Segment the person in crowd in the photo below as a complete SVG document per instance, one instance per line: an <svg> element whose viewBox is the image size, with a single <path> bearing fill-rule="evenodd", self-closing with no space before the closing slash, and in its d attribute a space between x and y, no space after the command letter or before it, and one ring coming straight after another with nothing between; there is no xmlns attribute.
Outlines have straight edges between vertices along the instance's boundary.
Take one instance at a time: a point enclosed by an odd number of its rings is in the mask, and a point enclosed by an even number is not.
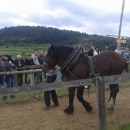
<svg viewBox="0 0 130 130"><path fill-rule="evenodd" d="M54 103L52 107L56 107L60 105L59 104L56 92L55 90L50 90L52 91L44 91L44 96L45 104L45 108L43 109L49 109L51 104L50 101L50 93L52 98L52 99ZM46 73L46 81L45 79L46 83L48 83L55 82L57 75L57 67L57 66L53 68L55 69L50 70L47 72Z"/></svg>
<svg viewBox="0 0 130 130"><path fill-rule="evenodd" d="M12 72L13 71L13 67L16 66L12 63L10 63L11 59L12 58L8 55L6 55L4 64L3 65L3 71L6 72ZM14 76L12 75L5 75L6 88L13 87L14 87ZM7 100L7 96L3 96L3 100ZM15 98L15 96L13 95L9 96L12 98Z"/></svg>
<svg viewBox="0 0 130 130"><path fill-rule="evenodd" d="M88 52L87 51L83 53L85 54L83 55L88 56Z"/></svg>
<svg viewBox="0 0 130 130"><path fill-rule="evenodd" d="M5 80L4 79L4 75L0 75L0 82L1 88L4 88L4 84ZM3 68L4 62L2 59L2 57L0 57L0 72L3 72Z"/></svg>
<svg viewBox="0 0 130 130"><path fill-rule="evenodd" d="M38 59L38 50L34 50L34 54L32 54L31 58L32 58L35 65L40 66Z"/></svg>
<svg viewBox="0 0 130 130"><path fill-rule="evenodd" d="M130 54L129 49L127 46L125 50L122 54L122 56L127 60L129 57L130 59Z"/></svg>
<svg viewBox="0 0 130 130"><path fill-rule="evenodd" d="M43 65L44 61L45 61L45 57L42 51L40 51L38 58L39 64L42 65ZM44 81L42 79L42 73L43 72L39 73L39 77L40 79L39 78L40 82ZM40 67L41 69L43 68L41 67Z"/></svg>
<svg viewBox="0 0 130 130"><path fill-rule="evenodd" d="M86 47L82 47L82 50L86 57L87 55L88 57L88 53L85 48Z"/></svg>
<svg viewBox="0 0 130 130"><path fill-rule="evenodd" d="M121 46L117 46L117 49L114 51L120 55L122 54L122 51L120 47Z"/></svg>
<svg viewBox="0 0 130 130"><path fill-rule="evenodd" d="M99 48L97 46L94 51L94 56L100 54Z"/></svg>
<svg viewBox="0 0 130 130"><path fill-rule="evenodd" d="M129 48L127 46L124 52L122 52L122 56L126 59L124 60L129 60L130 56ZM128 72L128 63L126 63L126 72Z"/></svg>
<svg viewBox="0 0 130 130"><path fill-rule="evenodd" d="M21 56L22 55L17 55L17 59L15 60L15 64L17 68L18 69L24 66L24 61ZM23 82L23 74L18 74L18 86L22 86Z"/></svg>
<svg viewBox="0 0 130 130"><path fill-rule="evenodd" d="M90 50L88 52L88 56L94 56L94 46L91 46Z"/></svg>
<svg viewBox="0 0 130 130"><path fill-rule="evenodd" d="M85 52L86 52L86 51L85 47L82 47L82 51Z"/></svg>
<svg viewBox="0 0 130 130"><path fill-rule="evenodd" d="M27 55L29 56L25 59L25 65L31 66L29 65L34 65L33 58L32 60L31 55ZM30 79L28 77L28 73L26 73L25 76L25 85L30 84ZM27 68L26 70L28 70Z"/></svg>
<svg viewBox="0 0 130 130"><path fill-rule="evenodd" d="M10 59L10 63L11 63L15 65L15 60L16 59L12 58L12 54L8 54L11 60ZM12 68L15 69L15 66Z"/></svg>
<svg viewBox="0 0 130 130"><path fill-rule="evenodd" d="M40 65L38 59L38 50L34 50L34 54L32 54L31 58L33 59L34 65L36 65L40 67ZM41 74L38 73L33 74L35 75L35 83L38 83L39 81L39 75ZM37 82L36 80L37 78Z"/></svg>

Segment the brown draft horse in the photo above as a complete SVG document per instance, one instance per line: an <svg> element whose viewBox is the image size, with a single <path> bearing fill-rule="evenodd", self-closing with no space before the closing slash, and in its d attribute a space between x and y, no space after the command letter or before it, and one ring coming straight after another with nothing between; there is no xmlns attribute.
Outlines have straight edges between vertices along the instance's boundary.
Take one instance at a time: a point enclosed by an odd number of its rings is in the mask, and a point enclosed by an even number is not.
<svg viewBox="0 0 130 130"><path fill-rule="evenodd" d="M100 76L104 76L117 75L122 73L125 68L125 60L118 54L112 51L108 51L92 57L94 63L97 69L95 69L96 72L98 70L100 73ZM55 46L51 45L51 46L48 50L44 67L43 68L53 69L57 64L61 67L70 55L73 52L74 48L67 46ZM86 79L89 75L89 68L87 63L85 59L84 61L84 58L89 59L82 53L80 56L80 58L78 60L70 70L78 79ZM116 96L119 91L119 87L118 84L111 84L110 86L109 84L110 90L110 97L108 101L108 105L107 108L113 110L115 103ZM88 102L84 100L83 95L84 90L84 86L79 86L81 87L77 87L77 97L78 99L82 104L88 113L92 111L92 106ZM68 114L72 114L74 111L73 101L74 99L74 95L76 87L72 87L74 88L68 88L69 94L69 103L68 107L63 111ZM70 74L66 73L65 76L67 81L71 80L75 80L74 79Z"/></svg>

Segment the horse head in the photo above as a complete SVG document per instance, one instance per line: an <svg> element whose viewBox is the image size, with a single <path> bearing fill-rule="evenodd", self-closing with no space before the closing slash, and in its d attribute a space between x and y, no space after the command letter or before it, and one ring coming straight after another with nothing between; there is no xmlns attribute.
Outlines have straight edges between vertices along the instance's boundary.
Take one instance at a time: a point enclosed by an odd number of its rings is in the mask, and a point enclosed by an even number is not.
<svg viewBox="0 0 130 130"><path fill-rule="evenodd" d="M54 47L52 44L50 48L49 46L49 48L46 55L46 59L43 66L43 70L47 70L46 69L50 70L54 68L57 64L57 63L54 52Z"/></svg>

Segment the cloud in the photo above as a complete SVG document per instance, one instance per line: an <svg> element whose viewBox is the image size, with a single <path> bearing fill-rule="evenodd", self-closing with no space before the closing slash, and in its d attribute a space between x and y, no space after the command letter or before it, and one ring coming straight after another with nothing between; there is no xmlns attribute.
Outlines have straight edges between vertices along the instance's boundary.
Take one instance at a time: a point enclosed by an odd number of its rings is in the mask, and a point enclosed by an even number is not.
<svg viewBox="0 0 130 130"><path fill-rule="evenodd" d="M79 31L81 32L82 30L87 33L104 35L109 34L117 34L119 26L120 14L121 12L122 0L95 0L79 0L37 0L39 1L33 0L29 1L25 0L13 0L10 2L8 2L7 6L3 6L4 3L5 2L9 1L7 0L0 0L3 1L3 2L0 6L0 17L1 15L0 23L0 27L10 26L25 25L38 25L56 27L62 29L66 29ZM128 35L130 30L129 26L130 24L130 19L129 15L130 11L129 7L130 1L126 0L126 2L122 27L122 35Z"/></svg>

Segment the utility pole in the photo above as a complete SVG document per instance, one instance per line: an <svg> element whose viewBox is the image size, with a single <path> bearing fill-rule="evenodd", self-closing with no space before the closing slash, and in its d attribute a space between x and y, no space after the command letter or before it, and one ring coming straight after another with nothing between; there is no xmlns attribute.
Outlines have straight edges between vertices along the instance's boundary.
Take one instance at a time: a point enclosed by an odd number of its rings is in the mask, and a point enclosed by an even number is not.
<svg viewBox="0 0 130 130"><path fill-rule="evenodd" d="M122 24L123 14L125 2L125 0L123 0L121 13L119 26L118 37L117 42L117 46L121 46L121 45L120 42L121 44L120 40L121 30Z"/></svg>

